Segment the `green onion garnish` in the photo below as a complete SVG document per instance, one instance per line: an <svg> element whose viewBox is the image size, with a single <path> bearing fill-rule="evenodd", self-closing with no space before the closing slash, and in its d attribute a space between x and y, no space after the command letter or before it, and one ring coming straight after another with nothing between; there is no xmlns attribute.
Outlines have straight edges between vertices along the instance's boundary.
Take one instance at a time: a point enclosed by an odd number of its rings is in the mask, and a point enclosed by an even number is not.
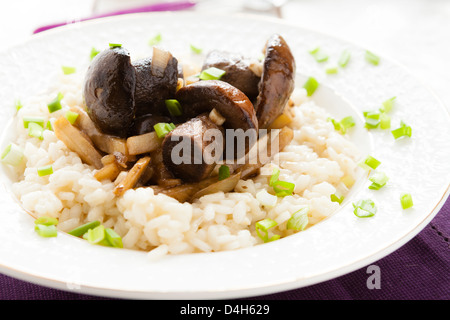
<svg viewBox="0 0 450 320"><path fill-rule="evenodd" d="M411 137L412 133L412 131L411 127L407 125L402 121L401 120L400 127L391 131L391 132L395 139L398 139L402 137Z"/></svg>
<svg viewBox="0 0 450 320"><path fill-rule="evenodd" d="M255 227L257 235L262 239L264 243L276 240L280 238L280 236L278 235L274 235L271 237L268 236L269 229L275 227L277 224L277 222L271 219L267 218L256 222Z"/></svg>
<svg viewBox="0 0 450 320"><path fill-rule="evenodd" d="M37 172L39 176L44 176L49 175L53 173L53 170L52 165L49 165L45 166L37 168Z"/></svg>
<svg viewBox="0 0 450 320"><path fill-rule="evenodd" d="M67 66L63 66L61 67L64 74L67 75L72 74L76 72L76 68L74 67Z"/></svg>
<svg viewBox="0 0 450 320"><path fill-rule="evenodd" d="M351 57L351 55L350 51L346 50L344 50L341 55L338 61L338 65L343 68L346 67Z"/></svg>
<svg viewBox="0 0 450 320"><path fill-rule="evenodd" d="M98 244L102 243L105 238L105 227L102 225L100 225L92 229L91 230L90 228L84 236L89 243L94 244Z"/></svg>
<svg viewBox="0 0 450 320"><path fill-rule="evenodd" d="M375 170L381 163L380 161L369 155L366 159L358 164L361 167L367 170L373 169Z"/></svg>
<svg viewBox="0 0 450 320"><path fill-rule="evenodd" d="M305 229L308 223L309 222L307 212L308 214L309 209L310 208L306 207L295 212L288 221L286 227L288 229L292 229L296 231L301 231Z"/></svg>
<svg viewBox="0 0 450 320"><path fill-rule="evenodd" d="M269 183L270 186L273 186L276 181L278 181L279 176L280 172L281 171L277 168L274 168L273 172L270 178Z"/></svg>
<svg viewBox="0 0 450 320"><path fill-rule="evenodd" d="M62 108L61 104L61 100L63 97L64 96L60 93L58 93L54 100L51 101L48 105L48 109L50 113L52 113L56 111L61 109Z"/></svg>
<svg viewBox="0 0 450 320"><path fill-rule="evenodd" d="M19 111L23 106L20 100L16 100L15 103L15 107L16 111Z"/></svg>
<svg viewBox="0 0 450 320"><path fill-rule="evenodd" d="M367 200L360 200L356 203L353 203L354 210L354 214L358 217L361 218L365 218L373 216L376 213L377 209L374 202L369 199L365 199Z"/></svg>
<svg viewBox="0 0 450 320"><path fill-rule="evenodd" d="M96 55L100 53L100 51L93 47L91 50L90 55L90 60L92 60Z"/></svg>
<svg viewBox="0 0 450 320"><path fill-rule="evenodd" d="M38 124L33 122L30 122L28 125L28 135L31 137L33 137L43 140L43 134L44 128Z"/></svg>
<svg viewBox="0 0 450 320"><path fill-rule="evenodd" d="M201 54L203 50L200 48L194 45L190 44L190 47L191 51L195 53L196 54Z"/></svg>
<svg viewBox="0 0 450 320"><path fill-rule="evenodd" d="M365 120L365 127L369 129L377 129L380 123L380 113L376 111L365 111L363 113Z"/></svg>
<svg viewBox="0 0 450 320"><path fill-rule="evenodd" d="M156 123L158 124L154 125L154 129L158 137L158 138L162 138L166 136L168 133L174 129L175 129L175 125L172 123Z"/></svg>
<svg viewBox="0 0 450 320"><path fill-rule="evenodd" d="M106 228L105 231L105 237L109 245L115 248L123 248L123 244L122 239L115 231L110 228Z"/></svg>
<svg viewBox="0 0 450 320"><path fill-rule="evenodd" d="M327 120L331 121L334 127L334 129L342 134L345 134L349 128L355 126L355 122L352 116L348 116L339 121L334 120L336 119L330 118Z"/></svg>
<svg viewBox="0 0 450 320"><path fill-rule="evenodd" d="M78 227L77 227L70 231L68 233L74 236L79 237L83 235L88 232L89 229L92 229L99 226L100 225L100 221L93 221L84 224Z"/></svg>
<svg viewBox="0 0 450 320"><path fill-rule="evenodd" d="M320 63L320 62L324 62L328 60L328 55L323 52L320 47L318 47L314 49L309 51L309 53L313 56L316 61Z"/></svg>
<svg viewBox="0 0 450 320"><path fill-rule="evenodd" d="M229 167L225 165L221 165L219 169L218 178L219 176L219 181L222 180L226 179L226 178L230 177L230 171Z"/></svg>
<svg viewBox="0 0 450 320"><path fill-rule="evenodd" d="M121 48L122 46L122 44L116 43L109 43L109 47L112 48Z"/></svg>
<svg viewBox="0 0 450 320"><path fill-rule="evenodd" d="M53 131L53 129L52 124L50 120L48 120L45 126L45 129L49 129L47 130Z"/></svg>
<svg viewBox="0 0 450 320"><path fill-rule="evenodd" d="M378 65L380 60L380 58L376 55L368 50L366 50L365 55L365 57L366 61L374 65Z"/></svg>
<svg viewBox="0 0 450 320"><path fill-rule="evenodd" d="M171 116L181 116L182 114L182 108L180 102L175 99L167 99L169 100L165 100L165 104Z"/></svg>
<svg viewBox="0 0 450 320"><path fill-rule="evenodd" d="M4 150L1 156L1 162L10 165L14 166L18 166L22 161L24 157L23 151L15 144L14 143L10 143Z"/></svg>
<svg viewBox="0 0 450 320"><path fill-rule="evenodd" d="M325 69L325 72L328 74L337 74L338 72L338 68L336 67L329 67Z"/></svg>
<svg viewBox="0 0 450 320"><path fill-rule="evenodd" d="M305 83L303 87L305 88L307 92L307 96L312 96L312 94L316 91L319 86L319 84L315 78L311 77L309 77Z"/></svg>
<svg viewBox="0 0 450 320"><path fill-rule="evenodd" d="M385 173L381 172L375 172L369 179L372 183L369 187L369 189L376 190L378 190L385 186L387 182L389 179L387 175Z"/></svg>
<svg viewBox="0 0 450 320"><path fill-rule="evenodd" d="M42 217L37 218L34 223L37 225L38 224L50 226L48 225L57 225L58 223L58 219L53 217L46 216L42 216Z"/></svg>
<svg viewBox="0 0 450 320"><path fill-rule="evenodd" d="M202 80L219 80L226 72L226 71L219 69L215 67L211 67L209 68L204 70L200 73L199 78Z"/></svg>
<svg viewBox="0 0 450 320"><path fill-rule="evenodd" d="M69 110L69 111L66 112L65 117L71 124L74 124L76 121L79 115L78 113L74 112Z"/></svg>
<svg viewBox="0 0 450 320"><path fill-rule="evenodd" d="M390 129L391 125L391 117L385 113L383 111L380 115L379 121L379 125L380 129L386 130L384 129Z"/></svg>
<svg viewBox="0 0 450 320"><path fill-rule="evenodd" d="M411 194L407 193L403 193L400 198L401 204L403 209L407 209L413 206L413 202Z"/></svg>
<svg viewBox="0 0 450 320"><path fill-rule="evenodd" d="M57 235L57 230L55 225L48 225L40 224L36 224L35 226L35 230L40 236L45 237L56 237Z"/></svg>
<svg viewBox="0 0 450 320"><path fill-rule="evenodd" d="M343 202L344 198L344 196L340 196L340 197L335 194L331 194L330 197L330 198L332 202L336 202L340 204Z"/></svg>
<svg viewBox="0 0 450 320"><path fill-rule="evenodd" d="M386 113L390 112L392 109L394 105L394 102L396 98L395 96L389 99L388 99L382 103L382 107L380 107L380 111Z"/></svg>
<svg viewBox="0 0 450 320"><path fill-rule="evenodd" d="M158 34L154 36L154 37L149 40L148 45L150 46L154 46L158 44L162 41L162 36L159 32Z"/></svg>
<svg viewBox="0 0 450 320"><path fill-rule="evenodd" d="M277 180L272 186L275 192L277 197L282 197L292 195L296 184L285 181L281 181Z"/></svg>
<svg viewBox="0 0 450 320"><path fill-rule="evenodd" d="M45 119L42 117L23 117L23 122L24 128L28 128L29 123L36 123L41 126L44 127Z"/></svg>

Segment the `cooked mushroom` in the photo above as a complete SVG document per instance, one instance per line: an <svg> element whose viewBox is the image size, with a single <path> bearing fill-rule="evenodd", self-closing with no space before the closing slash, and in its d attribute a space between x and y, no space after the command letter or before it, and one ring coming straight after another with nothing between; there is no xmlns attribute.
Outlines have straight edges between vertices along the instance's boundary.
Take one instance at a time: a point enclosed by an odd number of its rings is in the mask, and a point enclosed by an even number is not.
<svg viewBox="0 0 450 320"><path fill-rule="evenodd" d="M265 49L265 57L262 75L259 87L259 94L255 106L260 128L267 128L271 123L275 119L282 113L294 89L294 84L296 64L290 49L285 40L279 35L275 33L267 42Z"/></svg>
<svg viewBox="0 0 450 320"><path fill-rule="evenodd" d="M221 156L223 151L223 129L215 124L206 114L202 114L180 125L170 132L164 139L162 145L162 150L163 162L166 167L175 176L185 181L199 181L208 177L216 166L215 156ZM214 134L210 137L206 136L209 132ZM211 158L209 158L208 152L210 152ZM208 131L209 130L218 130L216 131Z"/></svg>
<svg viewBox="0 0 450 320"><path fill-rule="evenodd" d="M215 50L208 53L203 64L202 69L203 70L213 67L223 70L227 72L219 79L226 82L240 90L252 101L258 96L259 92L258 86L260 78L251 68L252 61L238 54Z"/></svg>
<svg viewBox="0 0 450 320"><path fill-rule="evenodd" d="M130 56L127 50L121 47L113 47L105 50L99 53L93 60L87 71L84 88L84 97L88 113L90 117L98 128L104 133L114 135L121 137L126 137L129 128L133 121L135 111L134 92L135 94L136 74L135 69L131 63Z"/></svg>
<svg viewBox="0 0 450 320"><path fill-rule="evenodd" d="M160 115L146 114L135 119L134 125L132 127L132 131L131 129L130 135L134 136L135 135L140 135L154 131L154 125L161 122L167 123L172 121L169 117Z"/></svg>
<svg viewBox="0 0 450 320"><path fill-rule="evenodd" d="M137 117L148 114L161 115L169 115L165 105L165 100L172 98L175 94L177 87L179 74L178 61L167 51L154 47L152 58L146 58L133 62L136 72L135 108Z"/></svg>

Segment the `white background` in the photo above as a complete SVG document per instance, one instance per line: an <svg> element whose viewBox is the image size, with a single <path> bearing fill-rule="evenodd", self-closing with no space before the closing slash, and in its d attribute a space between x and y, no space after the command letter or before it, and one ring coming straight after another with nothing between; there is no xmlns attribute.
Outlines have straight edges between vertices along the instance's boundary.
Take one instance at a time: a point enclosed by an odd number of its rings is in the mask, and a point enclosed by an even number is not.
<svg viewBox="0 0 450 320"><path fill-rule="evenodd" d="M330 34L370 49L374 52L390 57L402 64L413 74L436 93L446 106L450 106L450 1L445 0L290 0L282 8L283 18L291 23ZM0 50L26 40L37 27L51 23L77 20L98 13L159 1L151 0L18 0L11 1L1 0L0 5ZM245 3L254 3L256 0L202 0L195 10L233 13L243 11Z"/></svg>

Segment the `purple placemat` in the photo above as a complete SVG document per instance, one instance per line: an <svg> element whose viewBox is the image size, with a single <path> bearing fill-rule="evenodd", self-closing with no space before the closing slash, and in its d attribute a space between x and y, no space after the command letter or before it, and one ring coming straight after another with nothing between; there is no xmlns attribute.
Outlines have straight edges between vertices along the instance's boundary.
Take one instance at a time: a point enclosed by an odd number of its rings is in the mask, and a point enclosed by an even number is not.
<svg viewBox="0 0 450 320"><path fill-rule="evenodd" d="M334 279L314 285L298 289L280 293L248 298L242 300L450 300L450 249L449 242L450 218L450 198L449 198L434 219L415 237L399 249L382 259L368 266ZM109 298L79 294L75 291L65 291L43 287L0 274L0 300L109 300Z"/></svg>

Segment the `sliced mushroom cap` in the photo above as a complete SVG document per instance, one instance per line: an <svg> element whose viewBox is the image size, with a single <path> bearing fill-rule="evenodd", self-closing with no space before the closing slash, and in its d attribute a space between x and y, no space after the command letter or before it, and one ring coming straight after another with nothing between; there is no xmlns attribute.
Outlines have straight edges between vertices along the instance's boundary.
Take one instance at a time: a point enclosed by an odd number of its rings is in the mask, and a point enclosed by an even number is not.
<svg viewBox="0 0 450 320"><path fill-rule="evenodd" d="M105 50L99 53L93 60L87 71L84 86L83 92L88 114L98 128L104 133L114 135L121 137L125 137L133 121L135 108L134 97L136 78L135 68L131 64L130 56L127 50L121 47L113 47Z"/></svg>
<svg viewBox="0 0 450 320"><path fill-rule="evenodd" d="M215 157L221 155L223 151L223 143L221 140L223 136L223 129L210 120L207 114L202 114L180 125L170 132L164 139L162 145L162 152L163 162L166 168L176 177L189 182L199 181L208 177L213 170L216 164Z"/></svg>
<svg viewBox="0 0 450 320"><path fill-rule="evenodd" d="M251 61L238 54L215 50L208 53L203 64L202 69L203 70L213 67L223 70L227 72L219 79L226 82L241 90L252 101L258 96L259 92L258 85L261 78L255 74L250 67Z"/></svg>
<svg viewBox="0 0 450 320"><path fill-rule="evenodd" d="M255 106L260 128L267 128L274 119L282 113L287 102L294 89L294 85L296 65L295 60L287 43L280 35L276 34L268 39L265 49L265 57L261 79L259 86L259 94Z"/></svg>
<svg viewBox="0 0 450 320"><path fill-rule="evenodd" d="M165 105L165 100L172 98L175 94L177 86L179 74L178 62L176 58L172 56L169 52L159 49L154 48L154 53L152 58L146 58L133 62L136 72L135 108L137 117L148 114L163 115L169 115Z"/></svg>

